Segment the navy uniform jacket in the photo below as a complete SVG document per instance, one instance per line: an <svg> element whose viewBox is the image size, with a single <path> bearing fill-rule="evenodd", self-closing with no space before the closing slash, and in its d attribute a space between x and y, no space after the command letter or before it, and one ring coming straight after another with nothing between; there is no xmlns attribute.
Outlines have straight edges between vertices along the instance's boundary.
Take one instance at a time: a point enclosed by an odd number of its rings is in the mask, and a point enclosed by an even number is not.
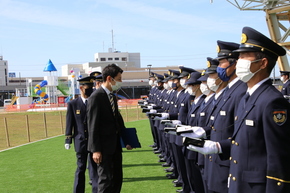
<svg viewBox="0 0 290 193"><path fill-rule="evenodd" d="M235 126L231 143L223 142L221 144L223 153L227 153L226 147L231 147L229 192L242 193L255 193L259 192L268 193L285 193L290 192L290 147L289 143L290 135L290 121L289 117L290 113L290 105L283 97L279 91L272 85L271 80L267 80L258 87L249 98L244 109L243 98L239 105L235 120Z"/></svg>
<svg viewBox="0 0 290 193"><path fill-rule="evenodd" d="M87 151L87 144L88 136L86 120L86 107L81 97L79 97L67 103L66 125L66 131L65 136L70 136L74 139L74 143L75 151L79 153L86 153ZM71 138L67 138L65 142L71 144Z"/></svg>
<svg viewBox="0 0 290 193"><path fill-rule="evenodd" d="M220 141L231 138L234 130L234 121L235 111L241 99L245 94L247 89L247 85L239 79L226 91L218 105L215 111L214 120L211 122L212 128L210 135L210 140L215 141ZM209 189L218 192L227 192L228 188L227 187L227 182L229 171L229 164L230 166L229 160L221 160L217 154L212 154L207 156L208 160L206 165L208 174L208 181ZM219 176L218 178L215 176Z"/></svg>
<svg viewBox="0 0 290 193"><path fill-rule="evenodd" d="M283 84L283 86L281 92L283 95L288 95L289 97L290 93L290 80L287 80L287 82Z"/></svg>

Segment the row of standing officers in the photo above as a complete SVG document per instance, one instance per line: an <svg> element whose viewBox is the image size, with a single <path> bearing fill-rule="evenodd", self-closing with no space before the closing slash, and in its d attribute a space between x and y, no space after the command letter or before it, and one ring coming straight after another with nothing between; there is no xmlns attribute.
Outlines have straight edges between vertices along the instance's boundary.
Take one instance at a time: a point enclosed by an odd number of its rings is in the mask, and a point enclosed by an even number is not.
<svg viewBox="0 0 290 193"><path fill-rule="evenodd" d="M286 99L288 94L282 93L273 86L269 77L278 57L287 54L283 48L253 28L244 27L242 31L242 38L240 44L222 41L217 41L218 53L216 58L207 58L207 68L203 74L191 68L180 67L180 71L171 70L163 76L152 72L148 83L152 85L148 99L140 102L144 112L148 115L154 142L153 147L160 160L166 171L172 173L165 175L170 179L175 179L173 182L176 187L183 186L176 192L195 193L258 193L271 192L282 193L290 192L290 147L289 140L290 136L289 119L290 105Z"/></svg>

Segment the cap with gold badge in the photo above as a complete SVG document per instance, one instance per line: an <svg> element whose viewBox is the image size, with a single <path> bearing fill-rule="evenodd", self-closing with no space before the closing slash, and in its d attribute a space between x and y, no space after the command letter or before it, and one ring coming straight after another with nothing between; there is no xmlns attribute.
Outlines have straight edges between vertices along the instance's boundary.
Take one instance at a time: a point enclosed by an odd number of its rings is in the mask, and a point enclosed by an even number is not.
<svg viewBox="0 0 290 193"><path fill-rule="evenodd" d="M95 76L95 77L102 74L102 73L98 71L93 71L95 72L91 72L90 75L91 76Z"/></svg>
<svg viewBox="0 0 290 193"><path fill-rule="evenodd" d="M278 56L282 56L286 54L286 53L285 49L264 35L252 28L248 27L244 27L242 30L241 43L239 47L240 48L234 51L237 52L262 52L274 59L278 59Z"/></svg>
<svg viewBox="0 0 290 193"><path fill-rule="evenodd" d="M194 69L182 66L178 67L180 68L180 74L178 78L182 78L188 76L188 78L191 73L197 71L195 70Z"/></svg>
<svg viewBox="0 0 290 193"><path fill-rule="evenodd" d="M89 77L85 77L77 80L78 81L80 85L84 85L93 86L94 84L94 80L97 78L94 76L87 76Z"/></svg>
<svg viewBox="0 0 290 193"><path fill-rule="evenodd" d="M169 75L171 76L171 80L176 79L178 79L180 74L180 71L174 70L169 69Z"/></svg>
<svg viewBox="0 0 290 193"><path fill-rule="evenodd" d="M218 56L214 59L219 60L229 58L231 58L238 59L239 55L239 53L233 51L238 49L239 48L239 44L231 42L227 42L219 40L217 42L217 50Z"/></svg>
<svg viewBox="0 0 290 193"><path fill-rule="evenodd" d="M210 57L207 57L207 68L205 72L205 74L210 74L217 73L217 66L219 65L219 61Z"/></svg>

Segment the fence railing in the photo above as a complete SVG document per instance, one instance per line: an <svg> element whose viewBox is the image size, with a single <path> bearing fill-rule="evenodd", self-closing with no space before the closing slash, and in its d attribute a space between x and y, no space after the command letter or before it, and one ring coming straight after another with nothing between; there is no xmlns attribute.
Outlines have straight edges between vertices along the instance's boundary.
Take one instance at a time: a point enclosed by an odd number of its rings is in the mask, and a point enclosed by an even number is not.
<svg viewBox="0 0 290 193"><path fill-rule="evenodd" d="M66 117L66 111L46 111L40 112L28 112L6 113L0 113L0 120L2 120L0 123L0 150L24 144L54 136L62 135L65 133ZM145 119L146 115L142 113L140 109L135 101L119 101L119 108L125 122L133 121L138 120Z"/></svg>

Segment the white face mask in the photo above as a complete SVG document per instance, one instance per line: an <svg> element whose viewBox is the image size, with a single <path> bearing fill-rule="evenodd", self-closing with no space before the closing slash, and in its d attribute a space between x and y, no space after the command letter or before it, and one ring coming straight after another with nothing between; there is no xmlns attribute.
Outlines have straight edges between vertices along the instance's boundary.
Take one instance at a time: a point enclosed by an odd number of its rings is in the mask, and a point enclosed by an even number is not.
<svg viewBox="0 0 290 193"><path fill-rule="evenodd" d="M242 59L238 59L236 66L236 74L240 79L241 80L244 82L248 82L255 74L261 70L262 69L260 69L253 73L250 71L251 63L257 62L261 60L262 59L260 59L253 61Z"/></svg>
<svg viewBox="0 0 290 193"><path fill-rule="evenodd" d="M154 81L153 80L149 80L149 85L152 86L154 85Z"/></svg>
<svg viewBox="0 0 290 193"><path fill-rule="evenodd" d="M201 83L200 88L201 91L204 95L208 95L210 92L211 91L208 87L206 83Z"/></svg>
<svg viewBox="0 0 290 193"><path fill-rule="evenodd" d="M113 79L115 81L115 85L112 85L111 83L112 90L115 91L120 89L122 85L122 82L117 81Z"/></svg>
<svg viewBox="0 0 290 193"><path fill-rule="evenodd" d="M186 89L187 88L187 84L186 86L185 84L187 80L188 79L180 79L180 85L184 88Z"/></svg>
<svg viewBox="0 0 290 193"><path fill-rule="evenodd" d="M169 90L170 88L171 90L172 86L173 81L168 81Z"/></svg>
<svg viewBox="0 0 290 193"><path fill-rule="evenodd" d="M213 78L208 77L207 82L207 86L208 84L209 89L215 92L217 91L222 82L222 80L217 86L215 82L219 79L219 77L215 79Z"/></svg>
<svg viewBox="0 0 290 193"><path fill-rule="evenodd" d="M157 86L158 85L156 79L153 83L153 86Z"/></svg>
<svg viewBox="0 0 290 193"><path fill-rule="evenodd" d="M285 77L280 77L280 79L283 83L285 81L284 78Z"/></svg>
<svg viewBox="0 0 290 193"><path fill-rule="evenodd" d="M196 94L196 90L197 92L198 86L193 92L193 86L188 86L188 88L186 88L186 90L191 96L195 96Z"/></svg>
<svg viewBox="0 0 290 193"><path fill-rule="evenodd" d="M169 88L169 87L168 83L164 83L163 85L164 89L168 90Z"/></svg>

